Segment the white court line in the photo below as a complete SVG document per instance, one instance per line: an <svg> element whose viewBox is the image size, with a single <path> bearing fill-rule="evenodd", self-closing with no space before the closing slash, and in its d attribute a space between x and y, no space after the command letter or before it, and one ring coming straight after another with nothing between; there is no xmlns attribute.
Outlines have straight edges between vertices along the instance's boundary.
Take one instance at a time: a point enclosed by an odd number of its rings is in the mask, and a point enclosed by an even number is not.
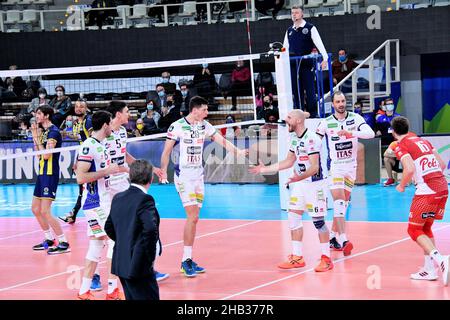
<svg viewBox="0 0 450 320"><path fill-rule="evenodd" d="M69 273L69 271L62 272L54 274L44 277L29 281L17 284L17 285L12 286L4 288L0 288L0 292L8 291L9 290L26 285L31 284L52 278L60 276L60 275L69 274L76 271L80 271L84 269L84 267L83 267L76 269L72 269ZM212 232L198 236L194 239L197 239L224 232L236 229L243 227L261 222L261 220L256 220L258 221L254 221L236 226ZM163 248L170 246L172 246L178 244L183 243L183 241L179 241L171 243L164 245L163 244ZM98 264L106 263L106 261L103 261Z"/></svg>
<svg viewBox="0 0 450 320"><path fill-rule="evenodd" d="M256 290L262 288L290 279L314 270L314 267L294 274L272 281L265 283L255 287L244 290L228 296L224 297L218 300L227 300ZM391 242L374 248L352 255L348 257L341 258L333 261L334 264L361 256L393 245L403 242L410 239L410 236L402 239ZM450 224L439 228L433 229L433 231L439 231L450 227Z"/></svg>
<svg viewBox="0 0 450 320"><path fill-rule="evenodd" d="M18 237L35 233L39 232L43 232L42 229L37 229L37 230L21 233L6 237L0 238L0 241ZM73 225L65 224L60 227L65 228L71 226ZM81 221L85 220L85 218L78 218L77 221ZM35 219L35 217L17 217L20 218L31 218ZM56 216L55 219L58 219Z"/></svg>

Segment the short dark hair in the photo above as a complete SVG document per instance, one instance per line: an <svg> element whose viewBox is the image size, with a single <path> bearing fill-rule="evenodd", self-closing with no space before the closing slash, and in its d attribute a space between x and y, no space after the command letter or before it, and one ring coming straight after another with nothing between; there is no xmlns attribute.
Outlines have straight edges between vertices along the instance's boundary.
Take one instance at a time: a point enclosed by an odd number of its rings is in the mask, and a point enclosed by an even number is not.
<svg viewBox="0 0 450 320"><path fill-rule="evenodd" d="M297 5L295 5L291 7L291 10L298 9L302 10L303 11L304 11L303 6Z"/></svg>
<svg viewBox="0 0 450 320"><path fill-rule="evenodd" d="M345 51L343 52L347 53L347 50L343 48L341 48L337 51L339 52L340 51Z"/></svg>
<svg viewBox="0 0 450 320"><path fill-rule="evenodd" d="M65 94L65 89L63 85L58 85L55 87L55 91L59 90L57 89L60 88Z"/></svg>
<svg viewBox="0 0 450 320"><path fill-rule="evenodd" d="M111 101L106 109L111 115L111 116L113 120L116 116L117 111L118 112L122 112L125 107L127 106L125 102L121 101Z"/></svg>
<svg viewBox="0 0 450 320"><path fill-rule="evenodd" d="M43 93L45 93L47 96L47 92L45 88L44 87L40 87L37 92L38 94Z"/></svg>
<svg viewBox="0 0 450 320"><path fill-rule="evenodd" d="M111 120L111 113L107 112L109 111L100 110L100 111L95 112L92 117L92 127L94 131L98 131L101 130L101 129L105 123L109 125L109 124Z"/></svg>
<svg viewBox="0 0 450 320"><path fill-rule="evenodd" d="M189 110L191 113L193 109L196 108L201 108L202 105L208 105L208 101L202 97L198 96L193 96L195 97L192 97L189 103Z"/></svg>
<svg viewBox="0 0 450 320"><path fill-rule="evenodd" d="M49 120L51 121L54 114L54 109L48 105L41 105L43 106L39 106L36 110L37 111L35 112L40 111L45 115L43 116L49 116Z"/></svg>
<svg viewBox="0 0 450 320"><path fill-rule="evenodd" d="M404 135L408 133L409 131L409 122L407 118L402 116L399 116L392 119L391 124L393 131L398 135Z"/></svg>
<svg viewBox="0 0 450 320"><path fill-rule="evenodd" d="M393 98L388 97L388 99L387 97L384 101L386 104L386 101L390 101L394 102Z"/></svg>
<svg viewBox="0 0 450 320"><path fill-rule="evenodd" d="M129 168L130 170L129 174L130 180L130 182L136 184L141 185L145 185L151 182L152 180L153 168L151 164L147 161L143 159L138 159L131 164Z"/></svg>
<svg viewBox="0 0 450 320"><path fill-rule="evenodd" d="M335 98L335 96L339 95L343 95L345 97L344 93L341 91L338 90L336 91L332 94L332 102L334 102Z"/></svg>

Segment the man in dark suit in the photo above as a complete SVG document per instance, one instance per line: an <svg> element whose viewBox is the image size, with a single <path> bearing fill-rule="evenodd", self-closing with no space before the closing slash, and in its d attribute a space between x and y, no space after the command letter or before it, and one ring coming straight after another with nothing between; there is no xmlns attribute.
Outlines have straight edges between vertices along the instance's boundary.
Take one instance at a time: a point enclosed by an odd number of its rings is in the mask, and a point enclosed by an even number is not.
<svg viewBox="0 0 450 320"><path fill-rule="evenodd" d="M159 290L154 272L154 265L155 257L161 247L159 237L159 227L160 219L153 197L146 193L152 181L152 167L146 160L137 160L130 165L130 177L131 185L129 189L116 195L113 199L110 214L105 225L105 230L108 235L115 243L112 261L112 273L119 277L125 293L126 300L159 300Z"/></svg>

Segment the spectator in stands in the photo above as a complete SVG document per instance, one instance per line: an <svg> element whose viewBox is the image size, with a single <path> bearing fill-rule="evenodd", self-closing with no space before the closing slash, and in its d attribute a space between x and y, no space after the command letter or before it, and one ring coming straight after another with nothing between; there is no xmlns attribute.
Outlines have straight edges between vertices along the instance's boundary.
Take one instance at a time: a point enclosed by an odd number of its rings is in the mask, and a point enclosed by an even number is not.
<svg viewBox="0 0 450 320"><path fill-rule="evenodd" d="M27 87L26 82L20 76L16 77L14 76L12 77L7 77L5 80L5 87L8 91L12 92L18 97L22 97L22 93ZM17 70L17 66L15 65L11 65L8 70L12 71Z"/></svg>
<svg viewBox="0 0 450 320"><path fill-rule="evenodd" d="M163 87L166 94L175 94L176 89L176 85L177 84L170 82L170 76L171 76L169 72L165 71L166 72L163 72L161 76L162 78L162 83L159 83L158 86L162 86Z"/></svg>
<svg viewBox="0 0 450 320"><path fill-rule="evenodd" d="M393 118L400 116L401 115L394 111L395 107L394 102L392 98L385 99L385 104L386 114L378 117L376 121L377 131L381 136L381 146L387 146L394 141L392 134L391 122Z"/></svg>
<svg viewBox="0 0 450 320"><path fill-rule="evenodd" d="M72 110L72 103L69 97L65 95L65 89L61 84L55 87L56 96L50 101L49 105L53 108L55 113L53 117L52 122L55 126L60 127L63 122L67 116Z"/></svg>
<svg viewBox="0 0 450 320"><path fill-rule="evenodd" d="M257 10L261 13L265 15L268 15L267 10L273 9L272 12L272 17L275 19L278 13L283 7L286 1L282 0L258 0L260 1L255 1L255 6Z"/></svg>
<svg viewBox="0 0 450 320"><path fill-rule="evenodd" d="M385 101L386 100L381 100L379 104L379 106L376 114L375 119L376 120L381 116L386 114Z"/></svg>
<svg viewBox="0 0 450 320"><path fill-rule="evenodd" d="M72 115L68 115L62 125L62 130L61 132L63 139L70 138L68 139L72 139L73 135L73 130L74 120Z"/></svg>
<svg viewBox="0 0 450 320"><path fill-rule="evenodd" d="M299 6L292 6L291 10L291 14L293 25L288 28L286 32L283 44L284 48L288 48L290 56L303 56L311 54L314 48L317 48L324 58L321 68L325 69L328 64L328 54L324 46L318 31L316 27L303 19L303 8ZM317 107L316 103L314 65L313 59L302 59L298 67L296 60L291 60L290 68L291 74L291 82L294 108L300 108L310 113L311 118L317 117Z"/></svg>
<svg viewBox="0 0 450 320"><path fill-rule="evenodd" d="M38 97L34 98L30 103L27 110L27 113L32 115L33 117L38 107L43 105L47 105L50 103L50 99L47 98L47 92L45 88L42 87L38 89Z"/></svg>
<svg viewBox="0 0 450 320"><path fill-rule="evenodd" d="M18 135L20 139L27 140L32 140L32 133L27 122L27 121L22 120L20 123L19 129L20 131Z"/></svg>
<svg viewBox="0 0 450 320"><path fill-rule="evenodd" d="M209 101L213 96L216 93L217 85L214 73L211 69L208 63L203 63L200 68L198 68L194 74L193 82L199 96L203 97Z"/></svg>
<svg viewBox="0 0 450 320"><path fill-rule="evenodd" d="M161 117L160 113L155 108L155 102L151 99L147 105L147 110L142 113L140 118L144 120L144 125L148 127L148 130L152 130L153 131L157 130L159 120ZM151 133L147 133L145 134L149 134Z"/></svg>
<svg viewBox="0 0 450 320"><path fill-rule="evenodd" d="M180 109L180 115L182 116L186 116L189 112L189 104L190 100L192 97L188 88L187 84L181 84L180 87L180 89L182 97Z"/></svg>
<svg viewBox="0 0 450 320"><path fill-rule="evenodd" d="M375 120L374 113L372 112L367 113L363 113L363 102L361 101L357 101L354 105L354 112L361 115L369 126L375 131Z"/></svg>
<svg viewBox="0 0 450 320"><path fill-rule="evenodd" d="M133 132L133 135L136 137L140 137L145 135L144 132L144 126L145 128L144 122L142 118L138 118L136 122L136 128Z"/></svg>
<svg viewBox="0 0 450 320"><path fill-rule="evenodd" d="M244 60L238 60L234 69L231 75L231 87L230 94L232 97L232 110L237 110L237 96L242 95L248 94L251 89L251 78L250 69L244 65Z"/></svg>
<svg viewBox="0 0 450 320"><path fill-rule="evenodd" d="M158 84L156 87L156 92L158 96L155 98L154 103L154 109L160 112L162 107L168 106L167 105L166 100L167 102L167 96L164 88L162 85ZM149 92L149 94L147 96L147 101L149 102L152 98L152 97Z"/></svg>
<svg viewBox="0 0 450 320"><path fill-rule="evenodd" d="M333 83L335 85L342 81L345 77L353 71L358 65L354 60L349 58L345 49L340 49L338 53L338 59L332 62L332 67ZM351 91L351 79L346 81L344 85L341 87L341 91L346 92Z"/></svg>
<svg viewBox="0 0 450 320"><path fill-rule="evenodd" d="M158 123L158 126L161 132L166 132L171 124L181 118L180 113L180 108L175 106L174 102L174 98L173 95L168 95L167 98L167 107L163 107L161 110L161 114L162 116Z"/></svg>
<svg viewBox="0 0 450 320"><path fill-rule="evenodd" d="M220 131L223 136L227 138L233 138L239 136L241 132L241 130L240 126L232 126L234 127L221 128ZM228 115L227 114L225 123L227 124L236 123L236 120L234 116L232 115Z"/></svg>
<svg viewBox="0 0 450 320"><path fill-rule="evenodd" d="M267 122L274 122L278 121L279 116L279 112L278 108L273 105L273 99L271 95L266 95L263 99L263 106L259 111L257 115L258 120L263 119ZM273 121L273 117L277 118L275 119L277 120Z"/></svg>

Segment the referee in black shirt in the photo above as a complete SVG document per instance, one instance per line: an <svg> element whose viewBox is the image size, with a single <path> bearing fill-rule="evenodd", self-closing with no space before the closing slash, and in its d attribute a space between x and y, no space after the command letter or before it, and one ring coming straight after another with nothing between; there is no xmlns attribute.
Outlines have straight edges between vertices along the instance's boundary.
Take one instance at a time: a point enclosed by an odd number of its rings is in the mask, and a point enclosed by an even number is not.
<svg viewBox="0 0 450 320"><path fill-rule="evenodd" d="M316 47L324 59L322 66L323 70L327 65L328 55L316 27L303 19L303 8L299 6L293 6L291 10L293 25L287 29L284 40L284 46L289 52L290 56L301 56L311 54ZM317 116L317 107L315 91L314 72L314 64L312 59L305 59L301 61L298 69L295 59L291 61L291 79L294 102L294 109L300 108L310 113L312 118ZM306 94L306 105L305 102L305 92Z"/></svg>

